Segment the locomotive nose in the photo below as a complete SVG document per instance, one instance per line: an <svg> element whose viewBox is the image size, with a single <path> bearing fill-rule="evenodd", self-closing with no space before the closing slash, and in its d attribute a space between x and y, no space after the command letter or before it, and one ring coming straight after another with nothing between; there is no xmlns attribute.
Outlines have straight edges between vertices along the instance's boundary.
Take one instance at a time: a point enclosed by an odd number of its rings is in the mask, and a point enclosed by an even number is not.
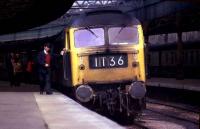
<svg viewBox="0 0 200 129"><path fill-rule="evenodd" d="M140 99L144 98L146 93L146 89L144 85L144 83L140 82L133 82L128 88L128 92L131 97L135 99Z"/></svg>
<svg viewBox="0 0 200 129"><path fill-rule="evenodd" d="M76 90L75 95L76 93L76 98L81 102L89 102L93 97L93 91L91 87L87 85L83 85L79 86Z"/></svg>

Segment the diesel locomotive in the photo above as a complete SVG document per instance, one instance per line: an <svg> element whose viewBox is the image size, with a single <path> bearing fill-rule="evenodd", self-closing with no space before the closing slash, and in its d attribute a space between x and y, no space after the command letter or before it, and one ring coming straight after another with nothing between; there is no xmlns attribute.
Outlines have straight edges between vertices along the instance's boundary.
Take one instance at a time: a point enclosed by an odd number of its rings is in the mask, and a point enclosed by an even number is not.
<svg viewBox="0 0 200 129"><path fill-rule="evenodd" d="M83 103L93 102L97 102L100 106L105 105L110 112L120 111L121 112L126 112L128 116L142 110L145 106L145 97L146 91L145 82L144 41L143 32L141 24L137 19L117 10L98 10L84 13L74 20L64 31L64 47L66 51L63 55L62 68L60 68L60 72L55 74L55 81L60 82L63 87L73 87L75 96L76 96L77 100ZM62 78L57 75L63 75Z"/></svg>

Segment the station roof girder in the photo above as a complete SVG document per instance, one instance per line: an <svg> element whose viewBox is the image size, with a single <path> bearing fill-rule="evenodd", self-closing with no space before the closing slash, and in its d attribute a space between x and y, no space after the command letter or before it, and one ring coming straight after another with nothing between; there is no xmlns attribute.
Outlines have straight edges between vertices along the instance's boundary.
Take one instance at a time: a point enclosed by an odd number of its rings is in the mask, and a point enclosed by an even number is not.
<svg viewBox="0 0 200 129"><path fill-rule="evenodd" d="M59 17L65 13L71 6L75 0L57 0L59 1L51 0L0 0L0 34L3 34L16 32L28 29L45 24Z"/></svg>
<svg viewBox="0 0 200 129"><path fill-rule="evenodd" d="M149 24L153 25L154 19L159 19L165 17L169 17L168 15L176 13L178 11L186 9L190 7L191 5L186 2L182 2L178 0L176 1L156 0L150 0L152 1L146 0L76 0L69 11L68 11L62 16L56 20L49 23L49 24L28 30L29 35L32 31L34 33L32 34L38 33L35 35L40 35L36 38L42 37L46 36L45 35L41 35L41 32L44 33L48 32L48 29L58 28L62 28L68 25L69 21L71 20L78 15L85 11L87 11L93 9L105 7L116 7L127 12L133 16L135 16L141 20L143 24L146 24L145 22L149 22L147 24L150 25ZM12 34L13 39L19 35L21 34ZM156 26L150 26L150 27L154 28ZM152 29L152 31L157 31L154 29ZM4 40L5 38L7 36L4 36ZM26 35L26 32L23 33ZM46 35L47 36L49 36L49 34ZM31 38L30 35L29 38ZM27 37L23 38L26 39L26 38ZM19 32L22 33L24 32ZM52 36L52 31L51 34Z"/></svg>

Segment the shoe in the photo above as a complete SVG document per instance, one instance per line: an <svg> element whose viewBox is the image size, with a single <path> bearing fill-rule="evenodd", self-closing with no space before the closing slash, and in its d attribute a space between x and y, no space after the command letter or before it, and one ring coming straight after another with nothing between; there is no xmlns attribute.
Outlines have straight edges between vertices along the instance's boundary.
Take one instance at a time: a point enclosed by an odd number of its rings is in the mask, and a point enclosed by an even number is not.
<svg viewBox="0 0 200 129"><path fill-rule="evenodd" d="M54 93L52 92L46 92L47 95L52 95Z"/></svg>

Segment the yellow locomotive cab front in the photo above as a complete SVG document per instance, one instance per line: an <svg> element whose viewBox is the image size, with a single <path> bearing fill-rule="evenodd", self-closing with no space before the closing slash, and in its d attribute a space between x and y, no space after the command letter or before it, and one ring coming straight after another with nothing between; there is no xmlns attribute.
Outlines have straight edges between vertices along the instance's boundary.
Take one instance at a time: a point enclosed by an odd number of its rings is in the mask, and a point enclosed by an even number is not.
<svg viewBox="0 0 200 129"><path fill-rule="evenodd" d="M77 29L71 29L70 31L71 41L70 47L71 45L71 54L72 78L73 86L76 86L84 84L101 84L120 83L131 82L135 80L145 82L144 57L144 49L143 45L144 45L142 30L141 26L137 26L138 36L138 43L133 44L129 45L118 45L98 47L82 48L76 48L74 41L75 38L73 38L75 33Z"/></svg>

